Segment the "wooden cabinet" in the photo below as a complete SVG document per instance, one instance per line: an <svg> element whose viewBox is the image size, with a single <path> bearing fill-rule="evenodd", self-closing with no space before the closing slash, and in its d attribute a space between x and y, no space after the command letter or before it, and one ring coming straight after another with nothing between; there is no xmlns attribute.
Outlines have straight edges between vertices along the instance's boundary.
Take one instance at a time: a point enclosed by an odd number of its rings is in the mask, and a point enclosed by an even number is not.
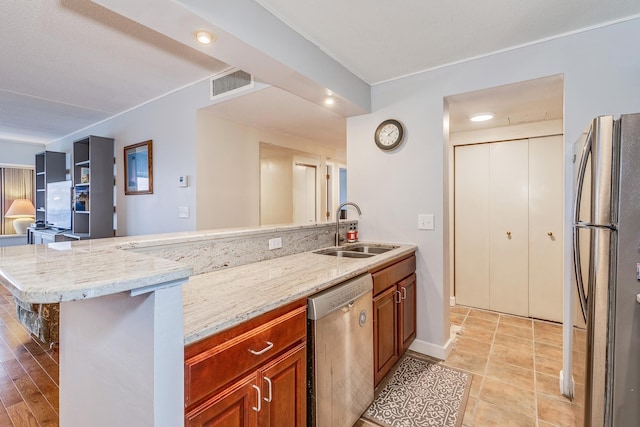
<svg viewBox="0 0 640 427"><path fill-rule="evenodd" d="M563 201L562 136L544 137L455 147L455 295L457 304L562 322Z"/></svg>
<svg viewBox="0 0 640 427"><path fill-rule="evenodd" d="M306 422L306 300L301 300L258 317L228 330L185 347L185 426L304 426Z"/></svg>
<svg viewBox="0 0 640 427"><path fill-rule="evenodd" d="M373 305L374 325L374 379L376 387L408 348L416 335L416 295L415 254L407 258L372 272L374 287Z"/></svg>
<svg viewBox="0 0 640 427"><path fill-rule="evenodd" d="M73 142L73 172L72 176L74 193L72 225L72 234L78 239L113 237L114 233L114 139L95 136L90 136Z"/></svg>

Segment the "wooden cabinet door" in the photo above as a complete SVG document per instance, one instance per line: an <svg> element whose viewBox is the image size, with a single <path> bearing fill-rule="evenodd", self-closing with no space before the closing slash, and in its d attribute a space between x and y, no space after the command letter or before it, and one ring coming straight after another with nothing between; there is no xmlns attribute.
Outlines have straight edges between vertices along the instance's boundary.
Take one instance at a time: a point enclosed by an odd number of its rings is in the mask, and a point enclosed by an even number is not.
<svg viewBox="0 0 640 427"><path fill-rule="evenodd" d="M491 163L490 180L490 261L489 265L490 275L490 309L496 311L524 316L528 316L528 204L528 140L490 143L490 159Z"/></svg>
<svg viewBox="0 0 640 427"><path fill-rule="evenodd" d="M258 391L256 388L256 376L252 375L239 381L232 386L188 413L185 415L185 427L198 427L202 426L213 427L257 427L257 413L255 409L257 404L258 396Z"/></svg>
<svg viewBox="0 0 640 427"><path fill-rule="evenodd" d="M537 318L562 322L563 302L563 224L563 139L560 135L529 139L529 316Z"/></svg>
<svg viewBox="0 0 640 427"><path fill-rule="evenodd" d="M490 309L490 283L489 264L490 242L489 219L490 157L490 144L479 144L455 147L455 188L454 203L455 239L455 261L454 280L456 303L486 309Z"/></svg>
<svg viewBox="0 0 640 427"><path fill-rule="evenodd" d="M401 299L398 324L399 330L398 334L399 340L400 355L404 354L416 335L416 275L413 274L397 284L397 289L400 291Z"/></svg>
<svg viewBox="0 0 640 427"><path fill-rule="evenodd" d="M277 358L258 373L258 379L262 381L262 408L258 414L260 427L302 427L306 425L306 344L301 344Z"/></svg>
<svg viewBox="0 0 640 427"><path fill-rule="evenodd" d="M374 321L374 373L375 385L377 386L384 376L393 366L399 357L397 328L398 310L398 306L397 302L398 294L396 286L393 286L388 289L377 296L373 299Z"/></svg>

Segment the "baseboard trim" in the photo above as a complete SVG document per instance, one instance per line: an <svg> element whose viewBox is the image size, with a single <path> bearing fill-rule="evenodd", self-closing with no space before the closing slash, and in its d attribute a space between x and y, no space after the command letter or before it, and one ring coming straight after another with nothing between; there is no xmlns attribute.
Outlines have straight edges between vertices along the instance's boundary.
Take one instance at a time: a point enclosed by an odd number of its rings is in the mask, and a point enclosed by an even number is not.
<svg viewBox="0 0 640 427"><path fill-rule="evenodd" d="M453 337L450 337L445 346L436 345L432 343L417 339L414 340L410 346L410 350L435 358L442 360L445 360L450 353L452 349L453 341Z"/></svg>
<svg viewBox="0 0 640 427"><path fill-rule="evenodd" d="M451 296L450 299L450 306L452 307L456 305L456 303L455 296Z"/></svg>

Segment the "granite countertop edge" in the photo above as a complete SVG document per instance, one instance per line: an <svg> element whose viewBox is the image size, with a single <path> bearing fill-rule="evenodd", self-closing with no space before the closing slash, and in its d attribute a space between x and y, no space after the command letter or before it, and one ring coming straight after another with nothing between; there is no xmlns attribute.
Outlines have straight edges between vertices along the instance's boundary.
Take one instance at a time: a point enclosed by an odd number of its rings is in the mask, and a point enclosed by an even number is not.
<svg viewBox="0 0 640 427"><path fill-rule="evenodd" d="M366 258L343 258L317 254L310 251L194 276L183 287L184 321L184 344L189 345L210 336L292 302L305 298L388 263L408 256L417 250L417 245L393 243L397 248L385 253ZM371 245L380 243L365 242Z"/></svg>

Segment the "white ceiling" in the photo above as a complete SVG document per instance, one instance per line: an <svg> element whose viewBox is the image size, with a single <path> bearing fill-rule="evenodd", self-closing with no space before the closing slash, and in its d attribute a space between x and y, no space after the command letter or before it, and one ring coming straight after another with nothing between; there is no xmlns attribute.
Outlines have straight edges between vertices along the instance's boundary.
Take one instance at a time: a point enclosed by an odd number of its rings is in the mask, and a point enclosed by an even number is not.
<svg viewBox="0 0 640 427"><path fill-rule="evenodd" d="M0 17L0 55L3 59L0 71L0 139L37 142L52 141L229 67L203 52L134 22L88 0L48 0L44 1L0 0L3 12ZM640 15L640 2L636 0L536 0L463 0L451 1L429 0L322 0L257 0L262 5L365 81L372 84L567 33ZM344 145L345 119L327 109L271 87L210 108L235 121L264 126L303 138ZM512 92L497 90L502 96L477 95L450 99L462 119L467 102L493 99L492 110L518 121L525 117L540 117L540 91L528 91L535 99L528 100L521 91L514 106ZM545 117L552 117L555 107L545 106ZM162 16L162 2L158 1L157 16ZM522 109L528 105L537 109Z"/></svg>
<svg viewBox="0 0 640 427"><path fill-rule="evenodd" d="M256 0L293 29L304 36L365 81L371 85L410 74L536 42L592 27L640 15L640 1L636 0L433 0L296 0Z"/></svg>

